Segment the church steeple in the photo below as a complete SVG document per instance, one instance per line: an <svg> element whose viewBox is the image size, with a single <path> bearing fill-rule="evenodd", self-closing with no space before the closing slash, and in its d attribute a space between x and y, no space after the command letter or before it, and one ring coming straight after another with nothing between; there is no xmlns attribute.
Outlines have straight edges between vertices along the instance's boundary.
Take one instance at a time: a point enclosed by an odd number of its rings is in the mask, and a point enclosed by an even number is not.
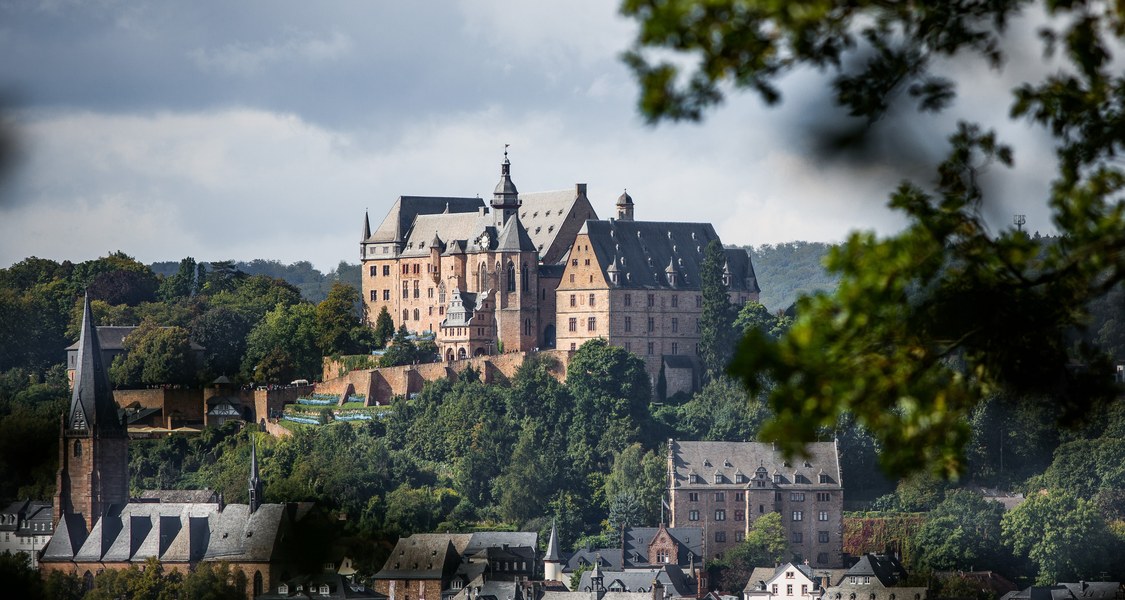
<svg viewBox="0 0 1125 600"><path fill-rule="evenodd" d="M509 145L505 144L504 159L501 165L501 178L496 186L491 204L494 216L494 224L498 229L504 226L511 217L515 216L520 206L518 191L510 176L510 163L507 150Z"/></svg>
<svg viewBox="0 0 1125 600"><path fill-rule="evenodd" d="M249 486L249 508L251 513L255 512L260 506L263 500L262 483L259 474L256 453L256 441L252 441L251 454L250 475L248 480Z"/></svg>
<svg viewBox="0 0 1125 600"><path fill-rule="evenodd" d="M121 422L106 371L104 367L102 354L93 320L88 294L84 300L83 317L78 346L73 390L65 428L78 432L89 432L98 437L125 436L125 430Z"/></svg>
<svg viewBox="0 0 1125 600"><path fill-rule="evenodd" d="M56 522L65 514L81 515L88 532L111 505L128 502L128 438L126 428L118 414L118 410L107 375L88 297L84 299L82 326L79 337L73 388L69 409L61 423L59 469L57 473L54 518Z"/></svg>
<svg viewBox="0 0 1125 600"><path fill-rule="evenodd" d="M370 226L369 213L365 209L364 226L363 237L362 241L367 241L371 236L371 230Z"/></svg>

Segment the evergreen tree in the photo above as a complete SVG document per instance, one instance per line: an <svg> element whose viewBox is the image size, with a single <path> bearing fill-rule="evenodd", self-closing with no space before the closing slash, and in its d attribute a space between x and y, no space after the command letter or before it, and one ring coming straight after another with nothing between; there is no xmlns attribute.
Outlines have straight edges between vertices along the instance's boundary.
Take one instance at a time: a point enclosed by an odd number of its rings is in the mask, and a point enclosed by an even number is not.
<svg viewBox="0 0 1125 600"><path fill-rule="evenodd" d="M733 330L735 307L730 303L727 285L723 283L724 250L718 240L712 240L706 247L699 274L702 299L702 310L700 316L700 333L699 352L708 376L713 377L724 372L730 360L735 340Z"/></svg>
<svg viewBox="0 0 1125 600"><path fill-rule="evenodd" d="M395 330L392 319L386 306L383 306L378 314L375 326L375 347L380 348L386 347L387 342L395 335Z"/></svg>

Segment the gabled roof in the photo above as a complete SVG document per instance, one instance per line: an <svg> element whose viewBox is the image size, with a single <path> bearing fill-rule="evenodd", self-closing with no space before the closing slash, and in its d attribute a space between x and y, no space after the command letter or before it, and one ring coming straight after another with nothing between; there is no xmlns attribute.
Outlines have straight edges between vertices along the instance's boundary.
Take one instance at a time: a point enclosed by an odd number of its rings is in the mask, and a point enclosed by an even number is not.
<svg viewBox="0 0 1125 600"><path fill-rule="evenodd" d="M673 466L677 486L688 484L688 475L693 472L703 477L705 485L715 485L713 475L717 471L722 478L722 484L734 484L736 471L753 480L759 468L764 468L769 474L770 485L774 485L772 476L775 472L782 477L780 485L808 484L819 485L819 476L822 472L829 479L826 485L839 486L841 482L837 450L834 442L811 442L804 447L809 454L808 459L798 456L787 460L770 443L754 442L714 442L673 440L672 444ZM794 481L795 474L800 481Z"/></svg>
<svg viewBox="0 0 1125 600"><path fill-rule="evenodd" d="M363 241L370 243L403 242L416 218L420 215L434 215L444 213L475 213L486 204L479 198L401 196L396 201L383 221L370 237Z"/></svg>
<svg viewBox="0 0 1125 600"><path fill-rule="evenodd" d="M66 429L93 431L100 437L120 437L126 435L126 429L119 418L117 405L114 401L97 334L95 333L88 294L84 300L82 324L78 344L74 383L66 425Z"/></svg>
<svg viewBox="0 0 1125 600"><path fill-rule="evenodd" d="M100 348L103 352L110 351L123 351L125 338L131 333L136 330L139 326L119 326L112 325L108 326L96 326L96 330ZM202 351L206 349L203 346L193 341L189 341L190 347L192 351ZM67 351L73 351L79 348L80 342L75 342L66 348ZM231 383L228 378L225 383ZM163 326L160 328L167 328L167 326ZM217 379L215 383L219 383Z"/></svg>
<svg viewBox="0 0 1125 600"><path fill-rule="evenodd" d="M374 579L385 579L440 580L456 571L456 565L460 563L460 554L451 541L450 535L432 534L416 534L406 538L400 538L381 570L375 574Z"/></svg>
<svg viewBox="0 0 1125 600"><path fill-rule="evenodd" d="M666 565L660 568L633 569L617 570L603 570L601 574L603 580L602 584L605 589L614 591L637 592L641 591L651 592L654 581L659 581L665 588L664 593L666 597L678 597L695 596L696 588L680 567L673 565ZM582 573L577 591L591 591L593 570Z"/></svg>
<svg viewBox="0 0 1125 600"><path fill-rule="evenodd" d="M496 248L497 251L508 252L537 252L536 247L529 235L527 231L518 218L510 218L499 233Z"/></svg>
<svg viewBox="0 0 1125 600"><path fill-rule="evenodd" d="M648 565L649 546L660 531L661 527L631 527L624 530L622 538L624 543L625 563L630 566ZM703 529L698 527L679 527L677 528L665 528L669 535L677 542L679 553L674 559L674 564L685 565L689 563L690 557L701 564L703 560ZM643 557L642 561L636 561L637 556Z"/></svg>
<svg viewBox="0 0 1125 600"><path fill-rule="evenodd" d="M907 572L900 562L890 555L868 553L862 556L857 563L847 570L845 577L858 576L867 576L874 577L886 587L892 587L896 585L907 577Z"/></svg>
<svg viewBox="0 0 1125 600"><path fill-rule="evenodd" d="M48 544L44 550L41 560L46 562L59 561L69 561L75 556L86 540L85 523L81 515L73 514L68 514L64 512Z"/></svg>

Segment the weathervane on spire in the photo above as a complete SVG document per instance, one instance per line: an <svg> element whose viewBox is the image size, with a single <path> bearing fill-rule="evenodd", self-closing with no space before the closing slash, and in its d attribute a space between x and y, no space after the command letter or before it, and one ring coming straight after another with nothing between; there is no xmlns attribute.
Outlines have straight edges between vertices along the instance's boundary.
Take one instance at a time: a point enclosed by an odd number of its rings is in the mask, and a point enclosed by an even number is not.
<svg viewBox="0 0 1125 600"><path fill-rule="evenodd" d="M506 160L508 156L508 149L510 145L510 144L505 143L507 144L504 144L504 154Z"/></svg>

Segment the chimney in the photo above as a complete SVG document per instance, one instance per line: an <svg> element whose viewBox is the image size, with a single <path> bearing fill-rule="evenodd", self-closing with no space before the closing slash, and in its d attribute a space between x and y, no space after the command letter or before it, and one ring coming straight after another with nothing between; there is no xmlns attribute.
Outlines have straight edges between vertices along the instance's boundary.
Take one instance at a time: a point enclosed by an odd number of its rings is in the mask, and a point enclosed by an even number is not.
<svg viewBox="0 0 1125 600"><path fill-rule="evenodd" d="M579 197L585 196L587 192L587 183L576 183L575 188L576 196Z"/></svg>
<svg viewBox="0 0 1125 600"><path fill-rule="evenodd" d="M653 581L652 590L652 600L664 600L664 587L662 583L657 579Z"/></svg>

